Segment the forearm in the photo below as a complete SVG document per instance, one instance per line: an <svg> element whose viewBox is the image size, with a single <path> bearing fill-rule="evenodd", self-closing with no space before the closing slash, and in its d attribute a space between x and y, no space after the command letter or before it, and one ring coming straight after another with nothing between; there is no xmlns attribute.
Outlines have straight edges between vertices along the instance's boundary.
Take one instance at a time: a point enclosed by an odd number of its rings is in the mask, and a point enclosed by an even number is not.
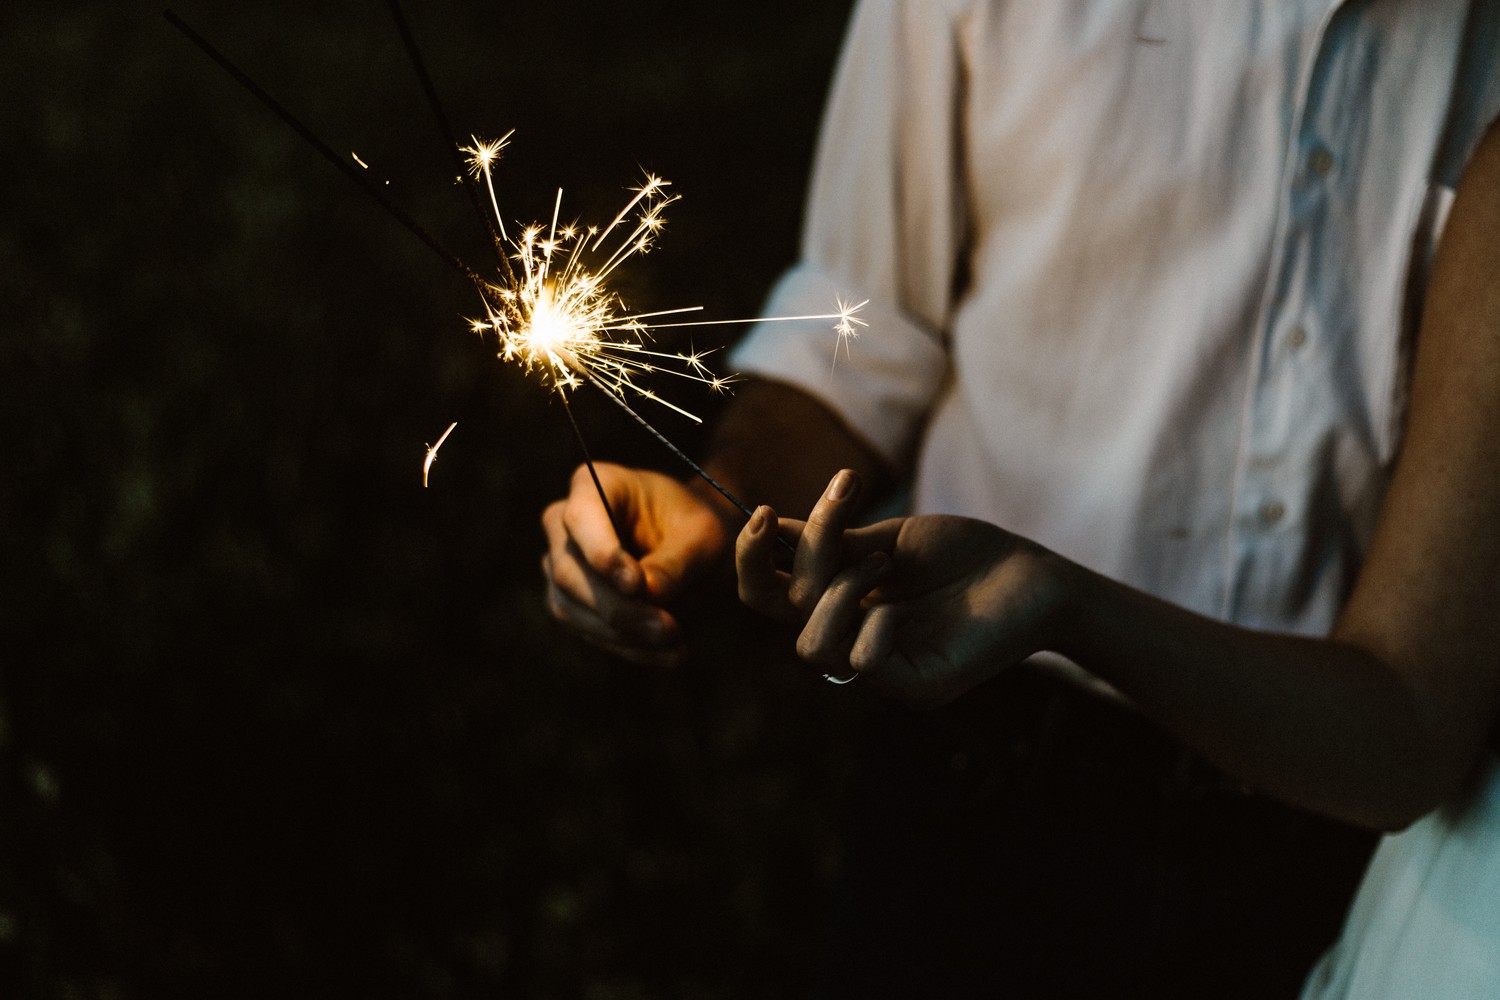
<svg viewBox="0 0 1500 1000"><path fill-rule="evenodd" d="M748 506L767 504L786 516L805 517L834 472L844 467L858 470L866 485L865 496L875 496L890 476L875 451L819 401L797 389L779 382L751 379L740 388L715 427L704 465L707 471ZM712 488L698 480L691 488L710 499L737 531L741 515L713 493Z"/></svg>
<svg viewBox="0 0 1500 1000"><path fill-rule="evenodd" d="M1453 744L1465 736L1445 732L1428 698L1401 672L1353 643L1255 632L1204 618L1069 564L1064 570L1066 611L1055 648L1118 687L1146 713L1227 772L1276 797L1328 815L1376 828L1395 829L1412 822L1458 789L1478 748Z"/></svg>
<svg viewBox="0 0 1500 1000"><path fill-rule="evenodd" d="M1375 826L1402 826L1457 791L1480 757L1500 709L1500 672L1495 668L1500 629L1493 608L1493 582L1500 567L1500 432L1500 298L1493 271L1500 254L1500 131L1493 125L1465 171L1438 253L1418 342L1409 418L1402 450L1373 541L1355 587L1328 641L1255 634L1202 619L1079 570L1070 571L1076 615L1059 648L1130 694L1145 710L1228 770L1280 796L1325 812Z"/></svg>

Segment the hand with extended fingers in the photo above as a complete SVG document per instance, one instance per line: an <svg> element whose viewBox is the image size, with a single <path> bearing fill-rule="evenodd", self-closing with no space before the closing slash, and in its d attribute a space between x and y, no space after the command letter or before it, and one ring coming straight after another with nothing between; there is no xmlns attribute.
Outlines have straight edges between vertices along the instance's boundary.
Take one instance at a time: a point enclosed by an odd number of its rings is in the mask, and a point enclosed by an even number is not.
<svg viewBox="0 0 1500 1000"><path fill-rule="evenodd" d="M1063 561L1053 553L981 520L937 515L895 518L865 527L849 529L860 487L858 475L845 469L833 478L806 522L778 519L770 508L760 507L739 535L735 550L741 600L762 613L804 624L796 646L799 656L838 677L854 671L893 696L918 708L939 706L1037 651L1050 647L1064 607ZM777 566L777 534L795 542L796 552L789 572Z"/></svg>

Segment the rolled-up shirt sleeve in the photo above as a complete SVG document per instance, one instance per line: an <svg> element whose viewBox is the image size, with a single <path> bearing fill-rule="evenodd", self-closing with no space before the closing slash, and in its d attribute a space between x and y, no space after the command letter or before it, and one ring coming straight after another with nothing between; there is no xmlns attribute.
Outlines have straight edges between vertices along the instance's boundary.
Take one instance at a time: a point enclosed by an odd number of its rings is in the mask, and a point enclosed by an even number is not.
<svg viewBox="0 0 1500 1000"><path fill-rule="evenodd" d="M793 385L824 402L896 468L907 468L927 412L948 374L947 328L965 229L959 125L963 94L957 4L923 0L863 0L855 10L826 110L810 190L799 261L774 287L764 313L768 316L805 316L833 312L837 302L867 302L858 315L867 324L852 341L841 345L830 320L810 320L757 323L731 356L734 369Z"/></svg>

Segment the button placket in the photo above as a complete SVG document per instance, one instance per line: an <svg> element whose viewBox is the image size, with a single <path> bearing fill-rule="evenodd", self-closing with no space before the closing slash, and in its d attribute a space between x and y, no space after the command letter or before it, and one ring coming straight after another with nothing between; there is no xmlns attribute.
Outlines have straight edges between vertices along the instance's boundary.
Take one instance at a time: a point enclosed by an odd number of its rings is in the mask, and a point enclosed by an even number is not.
<svg viewBox="0 0 1500 1000"><path fill-rule="evenodd" d="M1308 402L1295 391L1306 376L1304 353L1312 342L1311 328L1302 318L1317 299L1309 287L1313 258L1308 245L1326 207L1329 185L1338 181L1339 160L1324 131L1323 108L1330 76L1328 37L1339 10L1329 10L1318 30L1317 48L1304 68L1291 121L1282 186L1283 202L1268 279L1267 295L1261 311L1258 343L1259 367L1250 391L1240 467L1237 473L1231 569L1225 600L1225 611L1231 618L1253 608L1257 616L1276 602L1277 566L1283 564L1286 546L1295 543L1294 533L1285 530L1293 519L1291 507L1302 496L1294 474L1296 464L1295 447L1302 407Z"/></svg>

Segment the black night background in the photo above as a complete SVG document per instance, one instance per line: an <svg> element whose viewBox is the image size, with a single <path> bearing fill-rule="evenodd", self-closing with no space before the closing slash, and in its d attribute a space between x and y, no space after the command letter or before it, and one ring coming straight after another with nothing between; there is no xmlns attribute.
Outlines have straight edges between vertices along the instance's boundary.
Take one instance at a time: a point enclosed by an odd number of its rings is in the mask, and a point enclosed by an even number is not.
<svg viewBox="0 0 1500 1000"><path fill-rule="evenodd" d="M16 3L0 11L0 192L0 470L0 996L118 1000L171 997L785 997L816 961L821 894L837 857L837 794L863 692L830 687L788 657L790 640L729 606L707 605L695 616L695 658L674 672L634 668L594 653L553 625L541 601L539 512L564 489L579 454L557 400L466 330L473 290L167 23L160 5ZM681 195L657 249L623 273L618 287L635 309L704 304L717 316L749 316L793 253L814 134L848 4L798 1L486 3L432 0L405 11L457 131L491 137L517 130L496 175L508 220L544 220L561 185L567 217L607 222L646 169L668 178ZM173 8L339 151L356 151L401 206L466 260L488 266L485 243L383 2L225 4L181 0ZM596 456L679 472L671 457L600 399L583 394L577 410ZM658 425L691 451L702 433L663 410ZM422 489L423 445L459 421ZM713 398L672 384L672 399L711 414ZM692 338L699 349L733 337L711 331Z"/></svg>

